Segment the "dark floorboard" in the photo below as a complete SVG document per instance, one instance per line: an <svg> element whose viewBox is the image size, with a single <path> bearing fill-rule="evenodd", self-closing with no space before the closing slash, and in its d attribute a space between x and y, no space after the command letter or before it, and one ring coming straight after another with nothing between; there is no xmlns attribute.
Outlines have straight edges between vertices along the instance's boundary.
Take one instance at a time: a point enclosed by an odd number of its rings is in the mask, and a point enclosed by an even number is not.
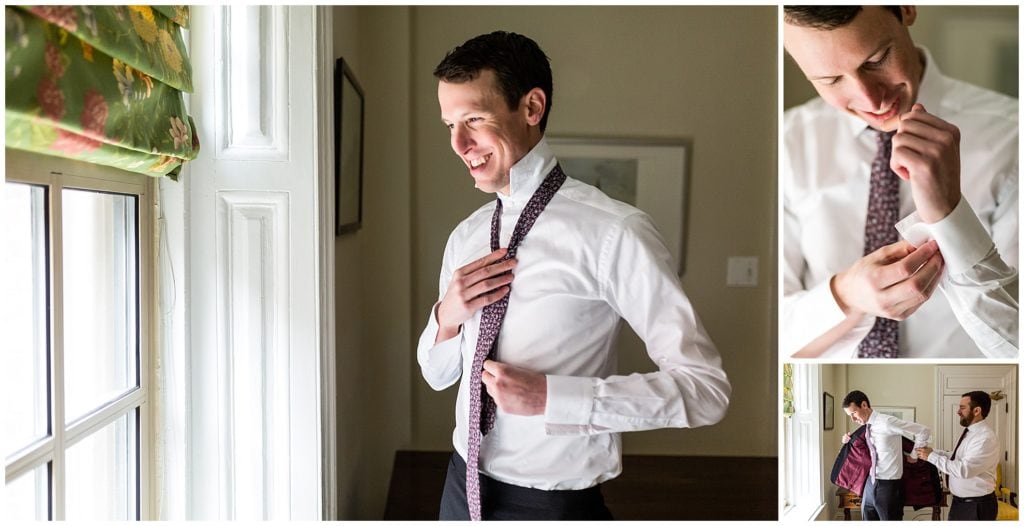
<svg viewBox="0 0 1024 526"><path fill-rule="evenodd" d="M607 506L618 520L776 520L778 506L777 476L777 459L756 457L697 457L624 455L622 475L602 485ZM384 520L437 520L440 497L450 452L398 451L395 456Z"/></svg>

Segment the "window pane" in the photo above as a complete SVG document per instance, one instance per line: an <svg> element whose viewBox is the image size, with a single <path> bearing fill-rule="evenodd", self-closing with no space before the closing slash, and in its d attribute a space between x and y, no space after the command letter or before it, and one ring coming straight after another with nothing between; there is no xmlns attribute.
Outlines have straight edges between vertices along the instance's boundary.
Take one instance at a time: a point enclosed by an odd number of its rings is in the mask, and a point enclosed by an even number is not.
<svg viewBox="0 0 1024 526"><path fill-rule="evenodd" d="M101 406L137 384L137 243L136 238L137 208L136 197L79 190L64 189L62 194L63 210L64 356L66 417L69 422Z"/></svg>
<svg viewBox="0 0 1024 526"><path fill-rule="evenodd" d="M48 508L49 504L49 472L48 465L42 465L10 482L4 488L6 500L3 515L4 522L11 523L19 523L25 521L49 520Z"/></svg>
<svg viewBox="0 0 1024 526"><path fill-rule="evenodd" d="M3 426L5 438L5 457L48 434L48 366L47 273L46 188L14 183L5 183L4 204L2 219L3 267L6 271L3 278L1 328L4 344L0 372L0 393L5 401L4 406Z"/></svg>
<svg viewBox="0 0 1024 526"><path fill-rule="evenodd" d="M137 411L133 410L126 415L70 447L66 453L66 500L65 515L67 521L84 520L133 520L137 518L137 470L138 466L137 443Z"/></svg>

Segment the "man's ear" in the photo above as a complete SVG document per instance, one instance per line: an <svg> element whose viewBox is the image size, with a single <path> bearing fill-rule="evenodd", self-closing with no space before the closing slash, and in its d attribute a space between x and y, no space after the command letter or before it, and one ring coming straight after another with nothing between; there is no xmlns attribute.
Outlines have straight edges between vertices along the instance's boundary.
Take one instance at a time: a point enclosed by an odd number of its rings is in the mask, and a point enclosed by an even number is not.
<svg viewBox="0 0 1024 526"><path fill-rule="evenodd" d="M528 124L532 126L538 126L546 111L546 96L543 90L535 87L524 95L521 102L521 107L525 113Z"/></svg>
<svg viewBox="0 0 1024 526"><path fill-rule="evenodd" d="M900 6L902 19L902 23L905 27L909 27L913 25L916 20L916 6L905 6Z"/></svg>

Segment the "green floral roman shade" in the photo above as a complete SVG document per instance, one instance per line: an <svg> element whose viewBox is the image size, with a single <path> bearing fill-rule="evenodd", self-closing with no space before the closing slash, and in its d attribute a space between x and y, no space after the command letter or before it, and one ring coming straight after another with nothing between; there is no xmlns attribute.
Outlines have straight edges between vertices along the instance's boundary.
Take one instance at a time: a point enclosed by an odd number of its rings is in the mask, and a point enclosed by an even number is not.
<svg viewBox="0 0 1024 526"><path fill-rule="evenodd" d="M107 165L152 176L177 175L183 163L196 157L200 146L194 124L186 112L182 92L192 92L191 67L180 32L189 25L189 8L184 6L25 6L5 8L6 38L6 147Z"/></svg>

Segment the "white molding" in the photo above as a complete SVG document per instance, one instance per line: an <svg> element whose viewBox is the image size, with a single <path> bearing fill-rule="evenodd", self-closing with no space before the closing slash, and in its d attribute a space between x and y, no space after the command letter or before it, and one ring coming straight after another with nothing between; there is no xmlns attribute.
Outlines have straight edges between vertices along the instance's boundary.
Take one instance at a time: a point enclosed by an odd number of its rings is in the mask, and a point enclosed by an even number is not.
<svg viewBox="0 0 1024 526"><path fill-rule="evenodd" d="M215 50L218 67L214 83L216 87L216 139L215 156L220 159L279 161L289 161L288 110L288 53L287 10L285 6L253 6L240 4L215 8Z"/></svg>
<svg viewBox="0 0 1024 526"><path fill-rule="evenodd" d="M221 366L218 382L221 386L218 418L226 479L228 518L261 520L289 518L288 492L280 489L289 487L289 449L288 422L290 394L289 375L290 295L288 262L289 232L289 196L286 192L239 191L217 191L217 269L218 333L221 338L218 362Z"/></svg>
<svg viewBox="0 0 1024 526"><path fill-rule="evenodd" d="M335 342L336 338L335 272L334 183L334 114L333 71L335 62L333 52L333 6L317 6L315 13L315 30L314 41L315 51L316 87L313 112L318 117L315 132L317 187L317 242L319 246L318 269L318 295L319 313L321 434L320 439L321 467L322 520L338 520L337 475L337 423Z"/></svg>

